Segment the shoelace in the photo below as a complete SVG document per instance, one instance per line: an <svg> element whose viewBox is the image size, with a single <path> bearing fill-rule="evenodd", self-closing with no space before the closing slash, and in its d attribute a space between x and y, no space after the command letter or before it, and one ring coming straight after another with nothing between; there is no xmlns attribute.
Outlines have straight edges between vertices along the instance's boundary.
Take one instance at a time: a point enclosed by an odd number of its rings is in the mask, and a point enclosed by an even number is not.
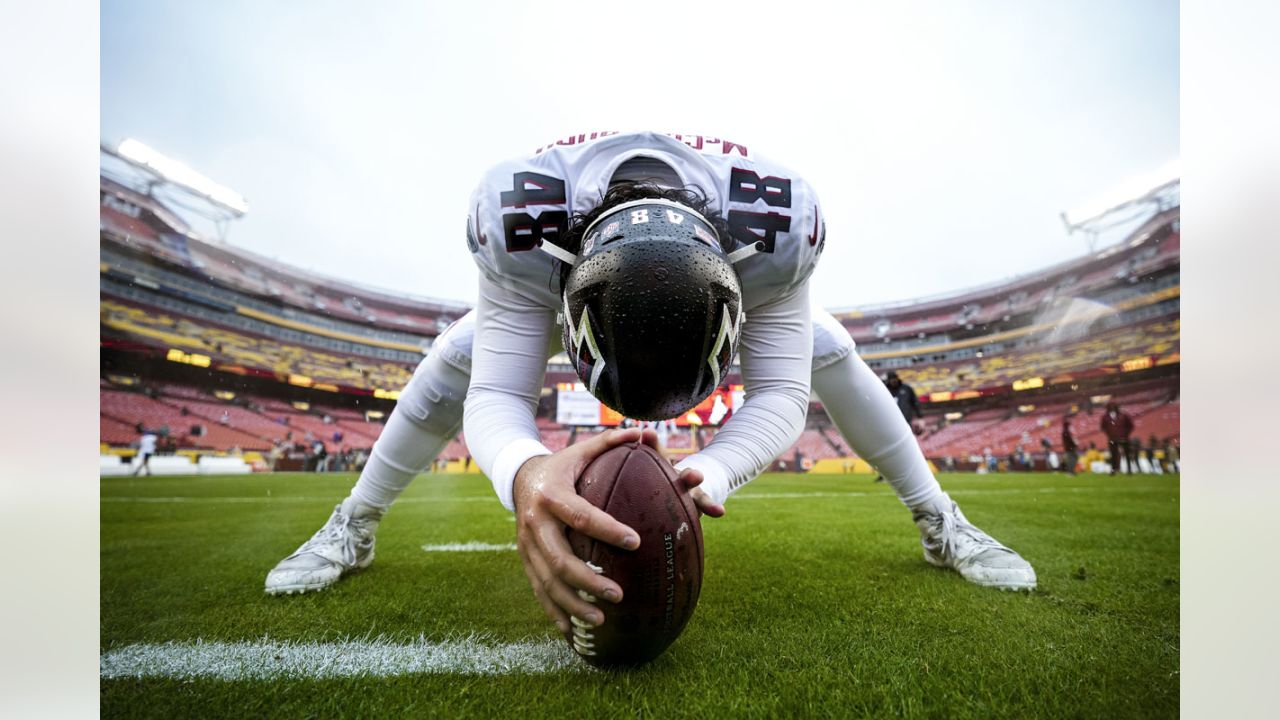
<svg viewBox="0 0 1280 720"><path fill-rule="evenodd" d="M356 561L356 551L353 535L348 530L354 518L336 509L334 515L327 524L300 548L293 556L297 556L311 552L318 546L331 544L336 541L340 542L343 563L347 565L354 565Z"/></svg>
<svg viewBox="0 0 1280 720"><path fill-rule="evenodd" d="M969 539L975 547L974 552L967 553L966 557L971 556L985 549L998 549L1008 552L1012 551L968 522L960 520L955 513L943 512L941 516L941 538L942 544L941 553L944 558L956 558L958 549L958 539L962 536Z"/></svg>

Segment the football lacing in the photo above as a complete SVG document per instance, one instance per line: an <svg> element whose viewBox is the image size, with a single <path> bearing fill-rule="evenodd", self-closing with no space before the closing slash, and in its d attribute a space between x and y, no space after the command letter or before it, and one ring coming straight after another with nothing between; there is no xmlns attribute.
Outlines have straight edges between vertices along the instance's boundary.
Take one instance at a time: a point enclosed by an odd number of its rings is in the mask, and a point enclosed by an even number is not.
<svg viewBox="0 0 1280 720"><path fill-rule="evenodd" d="M596 655L594 641L593 626L581 620L575 616L571 616L572 630L572 641L574 650L581 655L590 656ZM593 604L597 601L594 596L582 590L578 590L578 594L584 600ZM597 574L603 574L602 568L588 561L587 566Z"/></svg>

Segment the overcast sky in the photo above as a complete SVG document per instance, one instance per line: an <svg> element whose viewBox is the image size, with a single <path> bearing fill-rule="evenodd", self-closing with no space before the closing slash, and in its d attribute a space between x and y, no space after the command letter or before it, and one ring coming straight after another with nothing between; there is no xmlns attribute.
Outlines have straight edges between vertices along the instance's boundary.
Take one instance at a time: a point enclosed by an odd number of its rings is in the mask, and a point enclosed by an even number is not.
<svg viewBox="0 0 1280 720"><path fill-rule="evenodd" d="M826 251L815 275L814 294L825 307L844 307L929 295L1013 276L1083 253L1084 241L1068 237L1057 214L1103 197L1114 187L1179 158L1178 5L1176 1L936 2L602 2L144 2L103 0L102 19L102 139L110 144L131 136L245 195L252 208L230 231L229 242L322 273L414 294L473 301L477 276L462 234L469 193L487 166L572 133L602 129L652 129L715 135L742 143L806 176L822 196L829 229Z"/></svg>

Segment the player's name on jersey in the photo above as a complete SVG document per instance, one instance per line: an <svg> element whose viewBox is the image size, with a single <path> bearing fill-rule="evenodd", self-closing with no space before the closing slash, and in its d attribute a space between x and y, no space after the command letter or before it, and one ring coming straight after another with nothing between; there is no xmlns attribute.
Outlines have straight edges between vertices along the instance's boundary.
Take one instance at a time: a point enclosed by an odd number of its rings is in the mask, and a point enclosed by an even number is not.
<svg viewBox="0 0 1280 720"><path fill-rule="evenodd" d="M750 157L749 151L745 145L714 137L697 134L663 133L684 143L694 150L716 154L727 155L736 154L742 157ZM595 132L572 135L536 149L534 153L536 155L559 146L565 147L578 145L599 139L620 134L619 131L597 131Z"/></svg>

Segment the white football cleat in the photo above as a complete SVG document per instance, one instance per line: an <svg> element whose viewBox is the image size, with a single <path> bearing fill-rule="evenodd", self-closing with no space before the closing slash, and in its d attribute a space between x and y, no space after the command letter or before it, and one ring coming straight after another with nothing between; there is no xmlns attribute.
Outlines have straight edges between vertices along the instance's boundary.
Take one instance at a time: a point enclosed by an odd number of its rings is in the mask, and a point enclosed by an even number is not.
<svg viewBox="0 0 1280 720"><path fill-rule="evenodd" d="M956 504L952 502L950 511L938 512L917 511L912 515L920 531L925 560L933 566L955 569L965 579L978 585L1006 590L1033 590L1036 586L1036 576L1033 567L1016 552L1000 543L967 520Z"/></svg>
<svg viewBox="0 0 1280 720"><path fill-rule="evenodd" d="M280 562L267 574L264 591L271 595L300 593L327 588L347 574L368 567L374 559L375 533L384 511L356 502L349 498L335 508L327 523L291 555Z"/></svg>

